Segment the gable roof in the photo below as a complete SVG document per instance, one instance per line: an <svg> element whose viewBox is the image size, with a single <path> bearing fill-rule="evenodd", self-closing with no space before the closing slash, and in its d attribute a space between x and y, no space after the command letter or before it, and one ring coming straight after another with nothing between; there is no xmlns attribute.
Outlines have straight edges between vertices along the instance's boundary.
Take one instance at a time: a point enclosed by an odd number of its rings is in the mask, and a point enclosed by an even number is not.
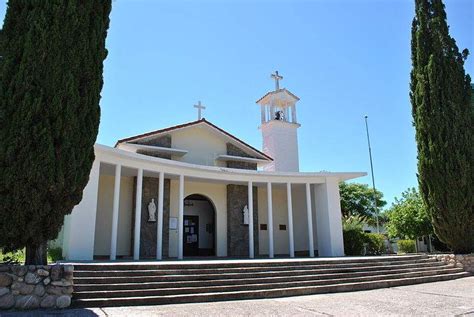
<svg viewBox="0 0 474 317"><path fill-rule="evenodd" d="M231 134L222 129L203 118L203 119L198 120L179 125L173 126L166 128L153 131L122 139L118 140L115 145L115 147L122 143L130 142L160 134L161 134L201 124L205 124L210 127L244 147L250 150L260 156L270 161L273 161L273 158L243 141Z"/></svg>

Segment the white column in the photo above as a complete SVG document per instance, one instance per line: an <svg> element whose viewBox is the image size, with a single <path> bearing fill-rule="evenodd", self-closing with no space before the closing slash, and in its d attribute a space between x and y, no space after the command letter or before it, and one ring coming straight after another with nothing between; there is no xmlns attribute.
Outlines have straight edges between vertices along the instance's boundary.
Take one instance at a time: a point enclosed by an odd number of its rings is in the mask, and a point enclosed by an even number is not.
<svg viewBox="0 0 474 317"><path fill-rule="evenodd" d="M178 227L178 259L183 259L183 233L184 211L184 175L180 175L179 178L179 200Z"/></svg>
<svg viewBox="0 0 474 317"><path fill-rule="evenodd" d="M294 251L294 244L293 225L293 221L292 204L292 200L291 183L287 183L287 202L288 220L288 224L289 244L289 254L292 258L295 256Z"/></svg>
<svg viewBox="0 0 474 317"><path fill-rule="evenodd" d="M311 197L310 188L310 184L306 182L306 198L307 212L308 232L308 241L309 255L310 257L314 257L314 246L313 233L312 214Z"/></svg>
<svg viewBox="0 0 474 317"><path fill-rule="evenodd" d="M133 256L134 260L139 260L140 250L140 233L141 223L142 201L142 196L143 174L143 169L138 169L137 179L136 194L135 217L134 241L134 254Z"/></svg>
<svg viewBox="0 0 474 317"><path fill-rule="evenodd" d="M248 200L249 220L249 225L248 227L249 231L248 236L249 234L249 258L254 258L254 247L253 222L253 186L252 181L248 181Z"/></svg>
<svg viewBox="0 0 474 317"><path fill-rule="evenodd" d="M342 229L341 213L339 187L338 180L334 178L327 178L326 183L315 185L315 195L317 222L316 220L317 230L318 250L319 256L344 256L344 247Z"/></svg>
<svg viewBox="0 0 474 317"><path fill-rule="evenodd" d="M267 183L267 192L268 212L268 230L269 238L268 236L269 242L269 257L272 258L274 257L274 251L273 230L273 221L272 200L272 185L269 181L269 183Z"/></svg>
<svg viewBox="0 0 474 317"><path fill-rule="evenodd" d="M162 255L163 233L163 213L164 191L164 172L160 172L159 177L158 200L158 206L157 229L157 240L156 257L157 261L162 259Z"/></svg>
<svg viewBox="0 0 474 317"><path fill-rule="evenodd" d="M296 112L295 108L295 104L294 103L291 105L292 121L293 123L297 123Z"/></svg>
<svg viewBox="0 0 474 317"><path fill-rule="evenodd" d="M265 123L265 110L266 110L264 105L261 105L261 122L262 124Z"/></svg>
<svg viewBox="0 0 474 317"><path fill-rule="evenodd" d="M95 233L98 195L100 171L100 161L96 153L96 158L92 166L89 177L89 181L83 191L82 201L74 207L72 213L65 217L63 248L64 255L67 260L93 260L94 251Z"/></svg>
<svg viewBox="0 0 474 317"><path fill-rule="evenodd" d="M120 195L121 171L121 165L117 164L115 167L114 190L113 202L112 221L111 243L110 250L110 260L115 260L116 258L118 227L119 207Z"/></svg>

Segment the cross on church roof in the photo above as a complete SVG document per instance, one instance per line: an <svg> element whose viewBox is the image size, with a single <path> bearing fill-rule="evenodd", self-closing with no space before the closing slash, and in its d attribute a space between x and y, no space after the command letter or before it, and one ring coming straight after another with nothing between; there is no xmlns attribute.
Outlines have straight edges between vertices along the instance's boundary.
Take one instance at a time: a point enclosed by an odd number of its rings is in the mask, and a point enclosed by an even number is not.
<svg viewBox="0 0 474 317"><path fill-rule="evenodd" d="M283 79L283 76L280 76L278 72L279 71L275 71L275 74L271 74L271 78L275 80L275 89L276 91L279 90L279 81Z"/></svg>
<svg viewBox="0 0 474 317"><path fill-rule="evenodd" d="M201 120L202 118L202 110L207 108L201 104L201 100L200 102L199 100L197 105L194 105L194 108L198 109L198 120Z"/></svg>

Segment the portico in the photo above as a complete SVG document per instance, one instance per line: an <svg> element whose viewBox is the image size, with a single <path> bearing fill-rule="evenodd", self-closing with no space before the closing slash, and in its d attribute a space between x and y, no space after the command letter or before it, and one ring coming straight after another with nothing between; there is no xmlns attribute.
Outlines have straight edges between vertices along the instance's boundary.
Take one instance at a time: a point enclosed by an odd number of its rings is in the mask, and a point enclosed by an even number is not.
<svg viewBox="0 0 474 317"><path fill-rule="evenodd" d="M319 256L340 256L344 254L341 227L338 182L361 176L361 173L287 173L255 171L197 165L142 155L101 145L95 145L96 159L82 201L66 219L64 249L68 251L65 255L69 260L93 260L94 256L95 234L105 229L96 230L99 207L99 179L103 177L113 177L113 191L110 221L109 250L106 255L113 261L117 256L120 209L120 203L127 203L121 196L123 185L130 187L130 182L127 178L136 178L135 203L135 212L133 230L133 246L130 254L135 261L145 257L140 257L140 218L145 211L142 202L142 189L144 176L158 179L158 188L156 192L157 209L156 234L156 253L155 257L158 261L163 258L163 227L168 225L163 218L165 179L170 181L170 218L177 218L177 228L169 227L169 247L168 257L183 259L183 232L184 198L191 194L204 194L212 200L216 208L216 256L227 257L227 212L225 194L225 187L229 184L247 186L247 204L249 210L248 239L248 257L263 256L274 257L275 253L295 257L295 243L298 251L307 251L309 256L313 257L316 248ZM253 224L254 187L258 190L257 199L260 216L258 222ZM256 253L254 242L256 238L255 230L259 237L259 252ZM293 213L296 207L297 219ZM317 248L313 247L317 241ZM297 232L295 237L295 224Z"/></svg>

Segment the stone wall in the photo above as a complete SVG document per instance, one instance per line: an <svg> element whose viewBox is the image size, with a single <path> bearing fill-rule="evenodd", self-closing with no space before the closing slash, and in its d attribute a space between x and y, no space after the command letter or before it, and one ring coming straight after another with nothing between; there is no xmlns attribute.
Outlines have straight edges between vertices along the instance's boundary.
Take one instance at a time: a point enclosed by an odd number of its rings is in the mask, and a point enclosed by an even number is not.
<svg viewBox="0 0 474 317"><path fill-rule="evenodd" d="M0 265L0 310L5 309L18 309L55 308L65 308L71 305L71 298L73 291L73 273L74 267L71 265L57 265L38 266L32 265L27 266L21 265Z"/></svg>
<svg viewBox="0 0 474 317"><path fill-rule="evenodd" d="M429 256L436 259L436 260L444 262L449 264L453 264L457 266L457 267L461 267L466 271L474 274L474 254L433 254Z"/></svg>
<svg viewBox="0 0 474 317"><path fill-rule="evenodd" d="M248 231L248 225L243 225L243 209L248 203L248 187L244 185L227 185L227 244L228 256L249 256L248 248L249 242ZM254 254L259 255L258 247L259 243L258 236L258 196L257 187L253 187L253 206L254 238Z"/></svg>
<svg viewBox="0 0 474 317"><path fill-rule="evenodd" d="M157 222L149 222L148 205L153 197L154 198L156 207L158 208L158 196L159 178L147 177L143 177L142 198L141 228L140 231L140 258L156 258L157 230ZM164 183L163 220L163 240L162 245L163 257L168 257L169 243L169 225L170 203L170 180L165 178ZM133 254L134 225L135 219L135 208L136 186L136 179L135 177L134 186L134 191L133 195L134 199L133 203L134 209L132 213L132 247L131 254ZM158 210L155 214L158 220Z"/></svg>
<svg viewBox="0 0 474 317"><path fill-rule="evenodd" d="M164 147L169 148L171 148L171 136L169 135L164 135L166 136L162 136L153 138L143 141L138 141L132 143L136 144L147 145ZM137 153L160 158L171 159L171 155L169 154L164 154L156 153L144 150L138 150Z"/></svg>
<svg viewBox="0 0 474 317"><path fill-rule="evenodd" d="M227 163L227 167L229 168L244 169L253 170L257 170L257 164L255 163L242 162L234 161L228 161ZM255 158L253 156L249 155L237 147L231 144L232 143L228 143L226 144L227 150L227 155Z"/></svg>

